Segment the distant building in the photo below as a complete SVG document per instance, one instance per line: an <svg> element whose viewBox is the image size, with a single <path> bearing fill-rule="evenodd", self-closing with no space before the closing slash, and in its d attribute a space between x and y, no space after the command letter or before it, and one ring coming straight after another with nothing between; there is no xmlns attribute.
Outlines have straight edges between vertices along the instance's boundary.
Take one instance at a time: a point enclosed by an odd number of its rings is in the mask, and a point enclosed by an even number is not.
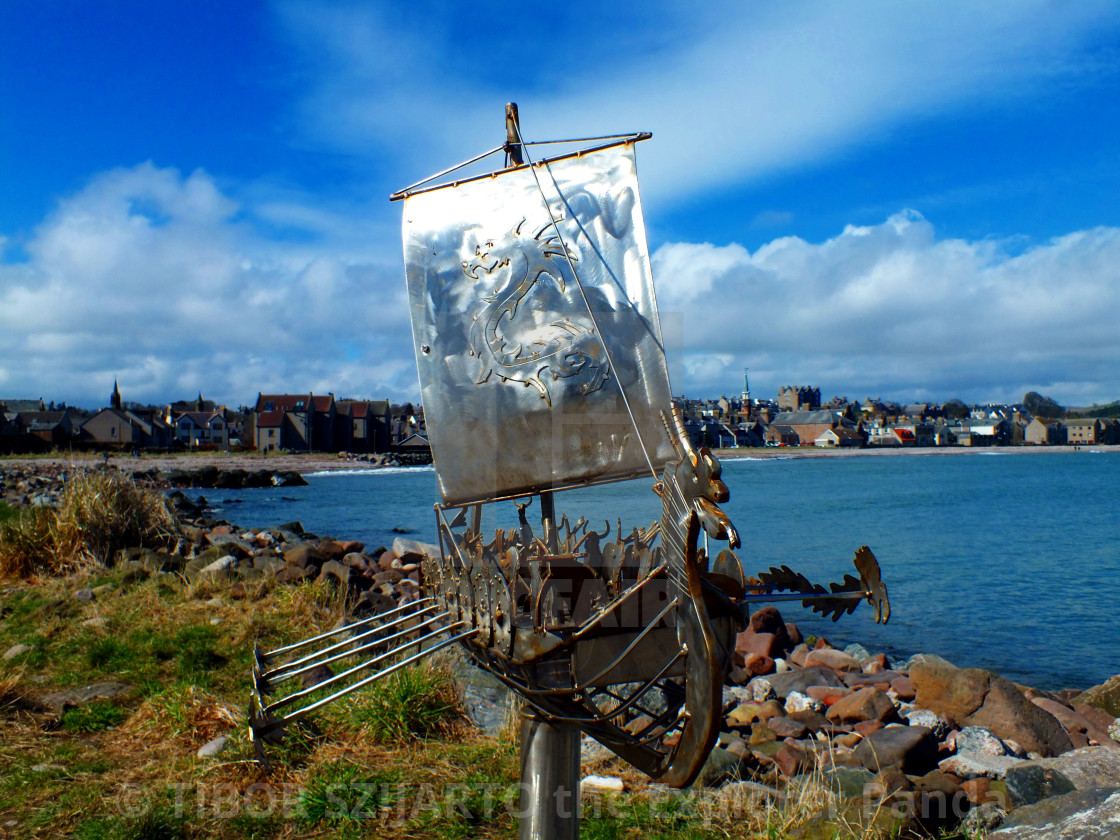
<svg viewBox="0 0 1120 840"><path fill-rule="evenodd" d="M822 433L828 430L843 427L854 427L840 412L829 410L815 410L811 411L788 411L779 413L773 420L772 426L788 427L797 437L797 445L813 446ZM789 442L781 438L781 442Z"/></svg>
<svg viewBox="0 0 1120 840"><path fill-rule="evenodd" d="M1103 427L1102 421L1098 419L1072 419L1063 421L1067 432L1067 442L1072 445L1091 445L1101 442L1100 438Z"/></svg>
<svg viewBox="0 0 1120 840"><path fill-rule="evenodd" d="M163 418L161 413L154 410L144 411L111 407L98 412L81 426L81 438L90 442L124 448L170 448L173 438L172 428Z"/></svg>
<svg viewBox="0 0 1120 840"><path fill-rule="evenodd" d="M1040 418L1034 418L1027 425L1024 432L1024 442L1029 445L1060 445L1066 443L1066 428L1056 420L1047 420Z"/></svg>
<svg viewBox="0 0 1120 840"><path fill-rule="evenodd" d="M255 407L256 418L254 440L259 451L282 449L293 451L336 451L334 435L337 411L333 394L317 397L310 393L295 395L287 394L259 395ZM279 431L276 435L261 434L262 429ZM282 416L282 421L277 425L275 412Z"/></svg>
<svg viewBox="0 0 1120 840"><path fill-rule="evenodd" d="M221 412L213 411L190 411L180 413L173 421L176 442L188 448L216 448L225 450L229 448L229 425Z"/></svg>
<svg viewBox="0 0 1120 840"><path fill-rule="evenodd" d="M778 407L780 411L812 411L820 408L821 404L820 388L804 386L783 386L779 388L778 399Z"/></svg>
<svg viewBox="0 0 1120 840"><path fill-rule="evenodd" d="M388 400L376 401L347 399L336 402L335 450L355 453L386 452L391 449L392 407Z"/></svg>

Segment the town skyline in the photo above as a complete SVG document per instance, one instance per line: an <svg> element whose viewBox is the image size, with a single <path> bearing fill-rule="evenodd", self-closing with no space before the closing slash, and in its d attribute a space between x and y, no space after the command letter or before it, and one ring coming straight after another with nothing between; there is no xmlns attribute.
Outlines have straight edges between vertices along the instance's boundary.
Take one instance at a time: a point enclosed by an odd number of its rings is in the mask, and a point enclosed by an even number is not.
<svg viewBox="0 0 1120 840"><path fill-rule="evenodd" d="M276 393L328 396L341 400L385 402L391 405L423 405L418 395L411 399L394 399L390 397L346 392L283 389L272 392L259 391L244 398L237 397L231 400L211 397L205 389L199 389L195 395L173 395L163 400L140 400L129 398L127 389L114 379L109 394L100 401L85 403L70 400L48 392L31 395L0 392L0 406L6 401L41 401L46 405L64 406L89 411L95 411L113 404L116 394L125 406L130 404L148 407L165 406L182 406L199 401L233 410L250 408L263 394ZM831 392L814 385L791 385L787 383L779 386L771 392L764 392L751 387L749 393L756 404L779 404L782 391L788 388L816 390L821 406L836 401L859 403L870 400L888 405L902 406L920 404L943 406L949 402L959 401L970 407L1021 405L1028 392L1013 400L965 400L955 395L939 399L927 397L900 397L890 394L863 394ZM715 401L723 398L740 399L744 392L742 381L737 388L729 388L716 393L699 394L675 389L674 400L701 401ZM1113 399L1099 401L1083 405L1068 405L1055 400L1065 410L1085 410L1104 405L1120 404L1120 395ZM1055 399L1049 394L1040 394L1044 398Z"/></svg>

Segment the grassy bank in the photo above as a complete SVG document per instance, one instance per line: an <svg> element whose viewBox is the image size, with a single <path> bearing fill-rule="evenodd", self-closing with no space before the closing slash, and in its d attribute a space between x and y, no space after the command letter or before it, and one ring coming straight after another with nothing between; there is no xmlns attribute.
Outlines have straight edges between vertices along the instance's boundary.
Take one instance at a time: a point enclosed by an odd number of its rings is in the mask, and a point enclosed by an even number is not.
<svg viewBox="0 0 1120 840"><path fill-rule="evenodd" d="M329 584L263 587L246 600L233 600L219 585L187 585L170 575L135 582L107 571L87 571L39 585L7 583L0 598L0 652L22 644L30 649L0 665L0 764L8 769L0 781L0 824L6 837L76 837L85 840L123 840L127 838L384 837L420 838L517 837L518 745L512 731L487 737L465 721L447 662L411 670L330 707L270 750L271 774L257 764L244 722L252 642L272 647L334 624L345 611ZM713 790L705 801L645 787L639 775L613 760L584 769L623 775L632 791L608 799L585 797L583 838L779 838L811 815L804 802L783 807L759 794L749 801L725 801ZM57 693L114 682L113 696L62 708ZM230 738L222 753L199 759L198 749L220 735ZM826 792L805 793L826 803ZM93 595L88 601L74 595L83 589Z"/></svg>

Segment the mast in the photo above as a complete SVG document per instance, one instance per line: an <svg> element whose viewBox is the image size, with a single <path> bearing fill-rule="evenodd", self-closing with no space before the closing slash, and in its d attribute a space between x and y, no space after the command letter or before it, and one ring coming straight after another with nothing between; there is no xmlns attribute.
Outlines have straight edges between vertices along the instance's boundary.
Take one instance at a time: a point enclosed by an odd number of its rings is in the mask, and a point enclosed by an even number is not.
<svg viewBox="0 0 1120 840"><path fill-rule="evenodd" d="M550 722L528 703L523 702L521 709L519 835L520 840L579 840L580 798L581 734L578 728L569 723ZM517 103L506 104L505 119L507 141L504 147L507 168L522 166L524 159ZM537 494L541 507L541 522L545 541L551 551L557 550L554 490L543 489Z"/></svg>

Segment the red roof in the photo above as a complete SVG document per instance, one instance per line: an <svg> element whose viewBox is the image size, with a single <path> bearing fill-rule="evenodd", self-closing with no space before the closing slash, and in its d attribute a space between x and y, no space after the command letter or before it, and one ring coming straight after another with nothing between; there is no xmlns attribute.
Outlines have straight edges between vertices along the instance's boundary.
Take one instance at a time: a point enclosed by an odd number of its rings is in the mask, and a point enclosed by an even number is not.
<svg viewBox="0 0 1120 840"><path fill-rule="evenodd" d="M281 411L267 411L258 413L257 418L257 427L278 427L282 425L285 412Z"/></svg>

